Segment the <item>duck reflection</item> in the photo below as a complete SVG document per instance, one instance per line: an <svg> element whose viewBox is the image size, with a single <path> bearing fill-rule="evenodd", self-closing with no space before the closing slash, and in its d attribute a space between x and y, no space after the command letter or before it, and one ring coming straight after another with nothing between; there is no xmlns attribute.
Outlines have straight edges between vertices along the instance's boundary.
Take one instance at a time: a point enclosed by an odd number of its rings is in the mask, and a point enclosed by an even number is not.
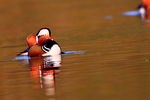
<svg viewBox="0 0 150 100"><path fill-rule="evenodd" d="M30 70L32 78L33 78L34 84L38 84L33 86L37 87L44 88L45 88L46 92L46 95L49 96L54 96L55 94L55 74L59 72L60 71L59 69L61 65L61 55L53 55L55 56L39 57L34 57L31 59L30 59L27 61L25 62L28 62L29 65L31 70Z"/></svg>

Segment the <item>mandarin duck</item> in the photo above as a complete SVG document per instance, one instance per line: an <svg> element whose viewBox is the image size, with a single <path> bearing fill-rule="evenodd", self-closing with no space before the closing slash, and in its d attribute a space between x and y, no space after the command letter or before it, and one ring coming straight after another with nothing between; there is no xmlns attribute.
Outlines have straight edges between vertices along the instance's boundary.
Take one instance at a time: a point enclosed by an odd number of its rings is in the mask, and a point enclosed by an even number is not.
<svg viewBox="0 0 150 100"><path fill-rule="evenodd" d="M28 48L22 52L21 52L17 55L25 55L33 57L34 56L44 56L57 55L61 54L61 49L58 43L56 41L55 42L51 36L51 32L49 28L41 28L37 34L35 35L36 34L29 35L26 39L28 46Z"/></svg>

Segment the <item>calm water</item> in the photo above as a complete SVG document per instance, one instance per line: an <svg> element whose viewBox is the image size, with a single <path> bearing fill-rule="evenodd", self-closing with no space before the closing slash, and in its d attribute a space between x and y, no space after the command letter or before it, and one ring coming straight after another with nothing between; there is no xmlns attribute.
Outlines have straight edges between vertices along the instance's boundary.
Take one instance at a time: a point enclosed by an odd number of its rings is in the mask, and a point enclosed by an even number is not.
<svg viewBox="0 0 150 100"><path fill-rule="evenodd" d="M85 0L87 1L79 0L15 0L11 1L5 0L0 0L0 7L0 47L1 51L0 62L1 69L0 76L0 100L149 100L150 98L150 24L141 22L140 18L136 16L129 17L120 15L122 12L135 10L140 1L140 0L135 1L127 0ZM59 70L48 70L42 69L44 65L40 65L44 63L42 58L31 59L27 65L27 61L11 61L8 59L14 58L16 54L26 48L25 38L30 34L37 32L41 27L48 27L52 30L54 39L59 43L64 51L87 51L83 54L74 54L62 56L61 67ZM104 18L104 16L113 16L109 19Z"/></svg>

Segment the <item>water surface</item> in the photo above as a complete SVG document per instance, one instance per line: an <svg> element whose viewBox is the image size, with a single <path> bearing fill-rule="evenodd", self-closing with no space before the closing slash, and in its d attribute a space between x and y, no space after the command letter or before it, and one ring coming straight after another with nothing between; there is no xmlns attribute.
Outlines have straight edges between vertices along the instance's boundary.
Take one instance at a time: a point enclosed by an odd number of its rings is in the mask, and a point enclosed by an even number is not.
<svg viewBox="0 0 150 100"><path fill-rule="evenodd" d="M0 4L0 28L1 32L0 45L1 51L0 64L1 68L0 79L1 79L0 86L0 100L92 100L150 100L150 66L150 36L149 23L144 23L136 16L127 17L121 15L122 12L135 10L140 1L136 1L126 0L122 1L118 0L88 0L84 1L78 0L74 1L70 0L31 0L16 0L10 1L6 0L2 0ZM30 66L33 64L26 64L20 61L11 61L8 59L14 58L17 53L25 49L27 45L26 46L25 38L30 34L35 33L42 27L48 27L52 30L54 39L61 45L63 51L87 51L83 54L71 54L62 56L61 68L55 72L46 72L49 73L47 77L39 76L37 66L35 69ZM35 65L39 65L41 59L35 59ZM112 16L112 19L107 19L103 16ZM47 81L43 79L51 79ZM35 72L33 72L33 68Z"/></svg>

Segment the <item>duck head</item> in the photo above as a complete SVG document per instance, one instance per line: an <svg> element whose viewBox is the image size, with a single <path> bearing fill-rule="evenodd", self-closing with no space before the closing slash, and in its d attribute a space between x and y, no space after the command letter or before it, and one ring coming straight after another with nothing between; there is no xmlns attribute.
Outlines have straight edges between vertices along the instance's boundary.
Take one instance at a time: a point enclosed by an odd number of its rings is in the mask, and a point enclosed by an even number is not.
<svg viewBox="0 0 150 100"><path fill-rule="evenodd" d="M36 40L38 44L38 45L42 46L41 45L45 44L48 40L52 40L51 34L51 30L48 28L41 28L37 34L36 35Z"/></svg>
<svg viewBox="0 0 150 100"><path fill-rule="evenodd" d="M51 30L48 28L41 28L37 34L36 35L37 37L43 35L47 36L51 36Z"/></svg>
<svg viewBox="0 0 150 100"><path fill-rule="evenodd" d="M26 40L27 40L27 43L29 47L30 47L37 44L42 45L43 44L48 40L53 40L51 37L51 32L49 28L41 28L36 35L33 34L28 36Z"/></svg>

